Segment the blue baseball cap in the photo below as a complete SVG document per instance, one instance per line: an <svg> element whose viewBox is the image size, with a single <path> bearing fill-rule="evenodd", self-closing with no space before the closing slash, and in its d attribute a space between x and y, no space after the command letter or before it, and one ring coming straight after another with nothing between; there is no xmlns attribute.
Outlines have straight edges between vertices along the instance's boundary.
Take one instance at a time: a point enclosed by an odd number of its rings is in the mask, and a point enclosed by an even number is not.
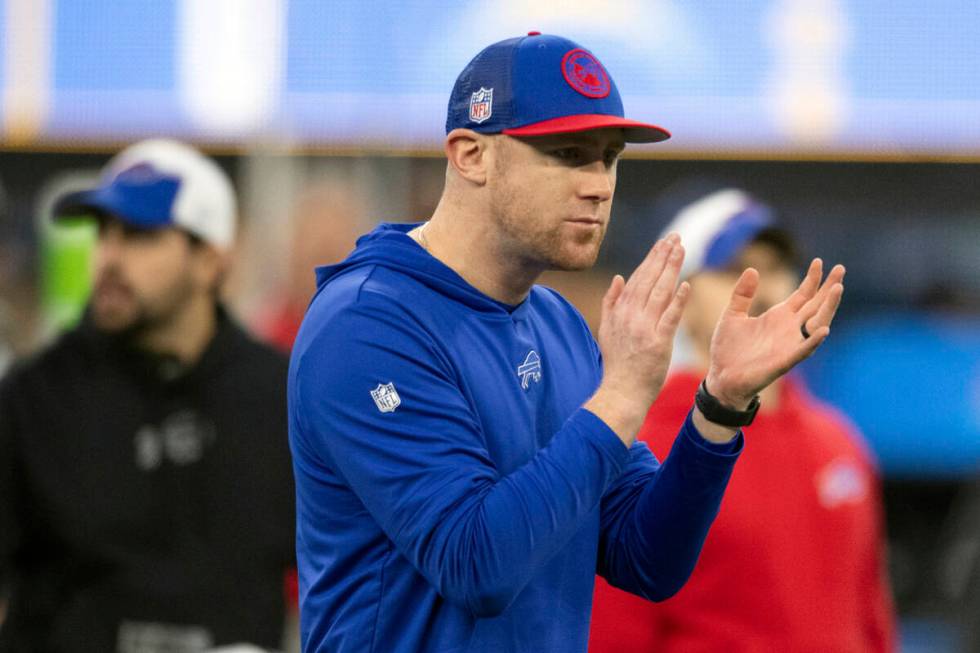
<svg viewBox="0 0 980 653"><path fill-rule="evenodd" d="M456 128L464 128L486 134L501 133L513 136L533 136L577 132L601 128L622 128L626 142L642 143L664 141L671 133L658 126L626 119L620 95L612 78L594 55L577 43L562 37L531 32L526 36L509 39L490 45L474 57L457 78L450 98L446 126L447 133Z"/></svg>
<svg viewBox="0 0 980 653"><path fill-rule="evenodd" d="M217 164L190 146L168 139L149 139L132 145L115 156L106 166L96 187L67 194L56 202L53 211L56 218L78 217L92 215L110 215L132 226L143 229L157 229L169 226L178 227L223 250L232 246L236 228L236 203L231 182Z"/></svg>

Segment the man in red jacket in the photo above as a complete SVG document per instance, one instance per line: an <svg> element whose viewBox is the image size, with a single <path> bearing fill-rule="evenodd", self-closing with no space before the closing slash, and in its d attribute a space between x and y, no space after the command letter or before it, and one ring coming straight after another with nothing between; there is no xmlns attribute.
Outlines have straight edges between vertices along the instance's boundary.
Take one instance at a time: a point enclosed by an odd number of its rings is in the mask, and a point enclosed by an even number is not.
<svg viewBox="0 0 980 653"><path fill-rule="evenodd" d="M807 652L863 653L895 650L892 601L886 576L878 478L873 463L851 424L835 411L811 397L798 377L788 376L776 381L761 394L761 408L753 424L745 430L745 446L692 577L676 596L655 604L614 588L597 577L590 643L590 653L704 653ZM741 191L729 189L707 196L683 210L666 230L679 232L688 253L682 271L693 287L683 321L684 339L675 346L675 367L639 433L660 460L665 458L706 369L714 326L741 271L754 266L762 276L753 312L757 316L789 295L796 285L795 246L787 233L773 226L769 210Z"/></svg>

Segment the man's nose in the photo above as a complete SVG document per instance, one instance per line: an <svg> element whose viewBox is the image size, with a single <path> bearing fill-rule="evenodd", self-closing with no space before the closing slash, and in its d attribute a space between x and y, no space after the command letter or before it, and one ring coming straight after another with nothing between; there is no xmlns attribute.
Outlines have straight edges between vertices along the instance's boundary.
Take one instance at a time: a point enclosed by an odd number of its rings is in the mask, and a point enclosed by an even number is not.
<svg viewBox="0 0 980 653"><path fill-rule="evenodd" d="M96 259L98 267L106 267L106 265L116 262L121 252L124 239L123 231L121 227L115 224L109 223L104 225L100 228L96 245Z"/></svg>
<svg viewBox="0 0 980 653"><path fill-rule="evenodd" d="M606 201L612 198L614 181L613 183L612 173L603 161L594 161L582 170L582 178L580 186L580 195L584 198L599 202Z"/></svg>

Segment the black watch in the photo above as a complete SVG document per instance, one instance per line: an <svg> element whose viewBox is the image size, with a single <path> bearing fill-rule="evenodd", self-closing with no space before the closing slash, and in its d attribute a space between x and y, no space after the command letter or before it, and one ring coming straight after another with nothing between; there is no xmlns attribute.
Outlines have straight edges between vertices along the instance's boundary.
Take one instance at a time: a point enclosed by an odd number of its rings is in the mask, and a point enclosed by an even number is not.
<svg viewBox="0 0 980 653"><path fill-rule="evenodd" d="M711 422L721 425L735 428L750 425L753 421L759 409L760 399L758 395L753 398L746 410L742 411L725 406L715 397L708 392L705 381L701 382L695 396L695 404L704 416Z"/></svg>

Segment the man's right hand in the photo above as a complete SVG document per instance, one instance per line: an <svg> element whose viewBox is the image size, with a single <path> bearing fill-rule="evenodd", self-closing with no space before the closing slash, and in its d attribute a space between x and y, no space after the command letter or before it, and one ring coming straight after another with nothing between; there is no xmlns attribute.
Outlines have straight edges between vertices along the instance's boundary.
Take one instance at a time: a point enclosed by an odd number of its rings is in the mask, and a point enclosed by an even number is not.
<svg viewBox="0 0 980 653"><path fill-rule="evenodd" d="M686 282L676 286L685 252L677 234L671 234L657 242L627 281L617 274L603 300L601 319L597 339L604 361L604 376L598 390L584 406L605 422L628 447L632 444L651 405L662 389L670 363L674 338L690 291Z"/></svg>

